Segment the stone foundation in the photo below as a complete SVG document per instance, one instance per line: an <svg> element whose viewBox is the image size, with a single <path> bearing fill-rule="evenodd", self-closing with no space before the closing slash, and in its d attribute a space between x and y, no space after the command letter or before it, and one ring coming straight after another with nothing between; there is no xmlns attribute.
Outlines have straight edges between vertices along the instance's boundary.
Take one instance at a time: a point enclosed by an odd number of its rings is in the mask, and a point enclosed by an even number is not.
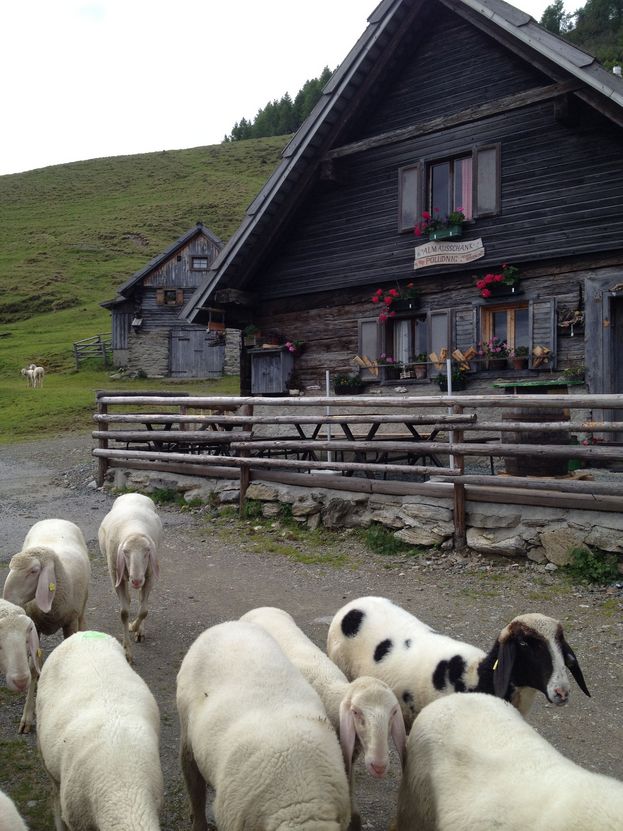
<svg viewBox="0 0 623 831"><path fill-rule="evenodd" d="M397 537L411 544L426 547L451 547L453 537L452 499L418 495L408 496L372 495L319 488L304 488L258 481L252 483L247 490L247 499L261 502L264 517L275 517L284 503L290 505L293 519L313 529L321 525L331 529L366 527L378 523L393 531ZM537 562L567 565L573 548L585 546L623 555L623 515L610 512L570 510L557 508L473 502L468 500L466 506L467 545L478 553L527 558ZM156 472L113 469L108 472L107 485L119 489L127 489L150 493L157 489L172 489L182 494L187 502L197 500L215 505L237 505L239 501L239 480L209 479Z"/></svg>

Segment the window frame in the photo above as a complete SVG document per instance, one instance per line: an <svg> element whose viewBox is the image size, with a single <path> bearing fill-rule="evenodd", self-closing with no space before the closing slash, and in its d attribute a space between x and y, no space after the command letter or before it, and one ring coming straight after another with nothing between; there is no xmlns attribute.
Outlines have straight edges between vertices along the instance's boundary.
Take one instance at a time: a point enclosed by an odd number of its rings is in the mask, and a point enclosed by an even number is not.
<svg viewBox="0 0 623 831"><path fill-rule="evenodd" d="M209 257L206 255L191 255L191 271L205 271L209 270ZM202 265L198 266L197 261L205 262L205 266Z"/></svg>
<svg viewBox="0 0 623 831"><path fill-rule="evenodd" d="M430 195L429 177L431 165L465 158L471 155L472 163L472 218L467 222L472 222L477 219L500 215L501 211L501 142L490 142L485 144L473 144L451 153L427 155L398 168L398 233L413 232L414 225L420 218L423 211L435 207L427 205ZM495 179L492 192L493 210L486 211L478 209L479 185L482 189L484 183L480 183L479 154L491 151L495 151ZM415 222L410 222L411 213L404 209L404 196L407 190L406 177L416 173Z"/></svg>
<svg viewBox="0 0 623 831"><path fill-rule="evenodd" d="M502 302L493 304L489 304L481 307L480 323L481 341L488 341L493 335L493 315L506 310L507 320L507 342L510 350L515 348L515 335L516 331L515 320L515 313L519 310L525 310L528 315L528 337L530 340L530 302L528 300L520 302L514 302L511 304Z"/></svg>

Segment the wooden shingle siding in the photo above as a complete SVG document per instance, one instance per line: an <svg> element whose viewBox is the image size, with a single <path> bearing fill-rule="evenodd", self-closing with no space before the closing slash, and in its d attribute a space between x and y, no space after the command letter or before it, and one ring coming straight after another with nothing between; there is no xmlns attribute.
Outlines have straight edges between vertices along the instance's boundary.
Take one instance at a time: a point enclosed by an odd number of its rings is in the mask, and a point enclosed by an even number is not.
<svg viewBox="0 0 623 831"><path fill-rule="evenodd" d="M128 335L130 328L131 321L133 317L132 313L126 312L116 312L112 317L112 350L128 349Z"/></svg>

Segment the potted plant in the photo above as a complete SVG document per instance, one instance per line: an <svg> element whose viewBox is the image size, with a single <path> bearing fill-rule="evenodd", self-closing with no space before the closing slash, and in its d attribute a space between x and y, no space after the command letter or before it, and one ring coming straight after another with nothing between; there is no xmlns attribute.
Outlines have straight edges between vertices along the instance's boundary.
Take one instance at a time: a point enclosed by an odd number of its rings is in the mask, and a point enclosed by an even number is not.
<svg viewBox="0 0 623 831"><path fill-rule="evenodd" d="M491 272L480 277L476 277L476 288L479 290L480 296L486 299L502 296L506 296L518 293L520 280L518 267L503 263L499 272Z"/></svg>
<svg viewBox="0 0 623 831"><path fill-rule="evenodd" d="M567 335L572 337L576 334L584 333L584 309L570 309L565 307L561 307L558 312L558 327L561 335Z"/></svg>
<svg viewBox="0 0 623 831"><path fill-rule="evenodd" d="M358 374L337 374L333 380L333 387L335 395L347 395L358 394L363 390L365 383Z"/></svg>
<svg viewBox="0 0 623 831"><path fill-rule="evenodd" d="M440 240L458 238L462 237L463 224L466 219L461 207L452 211L446 216L442 215L439 208L433 208L433 212L425 211L422 214L422 220L415 225L414 230L415 235L419 238L427 235L429 240Z"/></svg>
<svg viewBox="0 0 623 831"><path fill-rule="evenodd" d="M249 348L255 347L257 345L260 334L259 328L255 324L250 324L242 331L243 341L244 345Z"/></svg>
<svg viewBox="0 0 623 831"><path fill-rule="evenodd" d="M406 285L402 286L396 282L396 286L389 289L377 289L371 298L371 302L379 309L378 322L383 323L389 318L395 316L396 312L406 311L407 312L419 306L419 290L411 280Z"/></svg>
<svg viewBox="0 0 623 831"><path fill-rule="evenodd" d="M523 370L528 367L529 355L529 350L528 346L520 345L509 351L509 355L513 368L519 370Z"/></svg>
<svg viewBox="0 0 623 831"><path fill-rule="evenodd" d="M482 360L485 369L492 370L500 370L506 368L509 354L509 348L507 342L502 340L496 336L492 336L489 340L479 343L478 353Z"/></svg>
<svg viewBox="0 0 623 831"><path fill-rule="evenodd" d="M304 346L304 341L300 340L286 340L284 346L285 344L286 349L292 353L302 353Z"/></svg>
<svg viewBox="0 0 623 831"><path fill-rule="evenodd" d="M465 371L457 366L452 369L451 376L452 391L454 392L465 389L467 384ZM448 392L448 380L446 374L439 374L437 377L437 381L442 392Z"/></svg>
<svg viewBox="0 0 623 831"><path fill-rule="evenodd" d="M428 358L427 353L422 352L416 355L413 360L415 378L421 380L427 378L427 364Z"/></svg>

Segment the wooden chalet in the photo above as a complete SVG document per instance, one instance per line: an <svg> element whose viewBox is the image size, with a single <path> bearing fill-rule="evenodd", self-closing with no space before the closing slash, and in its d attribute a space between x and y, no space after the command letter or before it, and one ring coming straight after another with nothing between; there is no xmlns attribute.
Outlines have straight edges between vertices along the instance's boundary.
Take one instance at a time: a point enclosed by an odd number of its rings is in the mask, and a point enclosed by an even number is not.
<svg viewBox="0 0 623 831"><path fill-rule="evenodd" d="M225 331L222 312L214 312L212 317L200 323L190 323L179 316L181 310L196 290L204 284L210 268L224 245L203 223L198 223L136 273L118 289L118 298L100 304L112 312L112 344L114 365L136 371L142 371L149 376L167 376L183 378L207 378L223 375Z"/></svg>
<svg viewBox="0 0 623 831"><path fill-rule="evenodd" d="M214 306L224 309L228 325L243 329L249 324L280 335L279 343L264 351L262 342L242 353L241 392L282 392L289 385L324 389L325 373L359 372L369 385L397 384L385 355L403 363L401 381L413 395L439 392L434 377L444 365L434 357L468 355L467 391L491 392L495 380L550 379L566 369L586 365L586 385L590 393L623 392L623 361L615 361L623 346L623 80L602 67L592 56L544 30L529 15L500 0L383 0L368 18L369 25L330 80L318 105L284 150L282 161L248 210L244 220L181 313L192 323L206 323ZM413 233L424 212L444 216L461 207L465 217L460 238L430 241ZM529 351L526 369L492 367L478 353L480 343L493 337ZM378 290L402 289L412 281L418 297L379 323ZM501 274L505 264L517 269L518 282L500 295L483 296L475 283L489 274ZM417 378L410 370L423 352L429 357L425 379ZM291 352L284 342L304 341L304 349Z"/></svg>

